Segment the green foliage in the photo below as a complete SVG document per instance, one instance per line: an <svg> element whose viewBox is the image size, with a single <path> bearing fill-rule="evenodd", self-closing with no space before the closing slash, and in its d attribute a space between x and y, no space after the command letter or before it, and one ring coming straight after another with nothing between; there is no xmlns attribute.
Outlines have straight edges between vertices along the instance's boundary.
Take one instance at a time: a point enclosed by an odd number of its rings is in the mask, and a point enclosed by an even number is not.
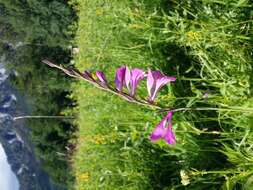
<svg viewBox="0 0 253 190"><path fill-rule="evenodd" d="M209 0L191 1L173 1L163 0L151 1L147 0L137 1L124 0L120 1L108 0L102 1L74 0L75 7L79 12L79 26L76 39L80 52L75 59L77 67L82 70L87 69L94 71L98 69L105 71L109 79L113 83L115 68L121 65L127 65L134 67L158 69L162 70L165 74L177 76L177 82L161 92L158 97L157 103L169 107L195 107L238 108L243 109L252 107L252 15L251 11L253 4L249 1L213 1ZM74 158L74 170L76 177L76 189L164 189L187 189L191 190L214 189L241 189L252 190L252 170L251 166L252 154L252 113L219 110L215 111L207 111L183 112L174 114L172 121L173 127L177 137L177 146L169 146L162 142L154 143L149 142L148 137L154 127L161 119L163 115L147 109L128 104L116 97L108 95L80 82L72 85L72 98L77 101L78 106L72 111L80 116L75 122L79 127L77 149ZM138 90L139 96L146 96L145 83ZM204 99L203 94L208 92L208 97Z"/></svg>
<svg viewBox="0 0 253 190"><path fill-rule="evenodd" d="M69 93L67 86L70 86L71 81L64 78L58 72L49 70L48 67L41 63L41 59L45 56L53 60L61 62L63 64L69 62L68 52L63 51L61 48L51 48L45 47L35 48L30 46L18 51L17 52L15 60L12 60L16 71L18 73L18 77L12 77L12 84L28 99L30 111L28 112L34 115L63 115L63 110L67 107L72 107L72 103L67 97ZM43 167L49 174L55 182L64 185L71 183L72 177L71 173L69 172L70 168L68 155L69 157L68 147L70 146L69 142L73 137L73 132L75 131L75 127L71 125L70 121L41 119L39 120L33 119L35 120L29 120L28 125L31 130L31 140L35 147L36 154L41 162Z"/></svg>
<svg viewBox="0 0 253 190"><path fill-rule="evenodd" d="M73 29L69 26L74 25L73 20L75 19L75 15L71 7L67 5L65 1L59 0L55 0L51 1L47 0L43 1L33 0L27 0L21 1L17 0L9 1L4 0L0 0L0 8L4 14L0 19L0 21L10 25L17 34L24 36L24 43L33 44L37 44L51 46L57 46L66 47L69 43L69 42L73 37Z"/></svg>
<svg viewBox="0 0 253 190"><path fill-rule="evenodd" d="M0 0L0 10L3 15L0 19L1 47L1 53L8 57L10 69L15 69L17 76L12 75L12 82L17 90L25 96L29 104L26 115L63 115L65 107L72 107L73 103L68 97L70 88L69 88L71 81L56 71L51 70L40 61L46 58L62 64L69 65L71 53L66 47L71 44L76 17L72 7L62 0L46 1L29 0L21 1L5 1ZM69 140L73 138L74 127L69 120L49 120L45 119L39 120L29 120L28 125L31 130L31 140L34 145L37 156L44 168L52 178L54 182L64 185L71 185L73 180L70 170L69 156L72 150Z"/></svg>

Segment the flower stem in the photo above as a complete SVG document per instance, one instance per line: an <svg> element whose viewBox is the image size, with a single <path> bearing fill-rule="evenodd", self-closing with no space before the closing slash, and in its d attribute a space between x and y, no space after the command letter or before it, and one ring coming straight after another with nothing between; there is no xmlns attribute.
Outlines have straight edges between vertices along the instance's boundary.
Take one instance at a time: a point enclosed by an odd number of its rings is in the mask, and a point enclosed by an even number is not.
<svg viewBox="0 0 253 190"><path fill-rule="evenodd" d="M14 117L13 118L14 121L22 119L35 119L33 118L40 119L73 119L76 117L72 116L46 116L38 115L36 116L32 115L26 115L22 116L18 116Z"/></svg>
<svg viewBox="0 0 253 190"><path fill-rule="evenodd" d="M242 108L232 107L222 108L206 107L200 107L192 108L185 107L181 108L177 108L173 109L169 108L165 108L158 111L163 112L171 111L173 112L186 111L224 111L241 112L253 112L253 109L251 108Z"/></svg>

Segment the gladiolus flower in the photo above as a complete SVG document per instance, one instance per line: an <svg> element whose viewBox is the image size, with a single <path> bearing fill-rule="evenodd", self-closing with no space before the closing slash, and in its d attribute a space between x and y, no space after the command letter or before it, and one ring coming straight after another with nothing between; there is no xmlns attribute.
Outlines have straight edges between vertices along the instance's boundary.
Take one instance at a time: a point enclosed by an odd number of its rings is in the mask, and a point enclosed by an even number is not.
<svg viewBox="0 0 253 190"><path fill-rule="evenodd" d="M128 86L130 82L130 71L128 67L127 66L123 66L123 67L118 68L116 72L115 82L117 90L119 90L121 93L123 86L124 85Z"/></svg>
<svg viewBox="0 0 253 190"><path fill-rule="evenodd" d="M133 96L135 95L136 89L139 82L141 80L145 77L145 72L140 69L136 68L132 70L131 71L130 82L130 86L131 87L127 86L129 91L130 91L130 95Z"/></svg>
<svg viewBox="0 0 253 190"><path fill-rule="evenodd" d="M145 76L145 72L140 69L136 68L131 70L126 66L118 68L116 72L116 76L115 80L116 88L120 91L122 91L123 86L126 86L128 90L129 91L131 96L134 96L136 91L137 86L140 80L142 80Z"/></svg>
<svg viewBox="0 0 253 190"><path fill-rule="evenodd" d="M151 102L153 102L157 93L163 86L172 81L175 81L176 79L176 77L172 77L166 76L159 71L153 71L149 70L148 72L147 79L147 87L149 96L148 100Z"/></svg>
<svg viewBox="0 0 253 190"><path fill-rule="evenodd" d="M175 144L176 142L175 136L172 130L171 117L172 119L172 112L168 112L167 116L164 118L162 120L156 127L150 137L151 142L152 141L156 141L160 139L164 139L168 144Z"/></svg>

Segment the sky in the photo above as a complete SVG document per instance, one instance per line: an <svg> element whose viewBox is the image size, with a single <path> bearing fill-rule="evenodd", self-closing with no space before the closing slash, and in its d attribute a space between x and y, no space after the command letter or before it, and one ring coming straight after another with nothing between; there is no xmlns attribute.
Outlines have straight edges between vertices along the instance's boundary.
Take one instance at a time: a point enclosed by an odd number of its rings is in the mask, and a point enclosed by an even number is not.
<svg viewBox="0 0 253 190"><path fill-rule="evenodd" d="M19 185L18 180L16 176L12 171L10 166L7 160L6 154L1 144L0 145L0 190L17 190L19 189Z"/></svg>

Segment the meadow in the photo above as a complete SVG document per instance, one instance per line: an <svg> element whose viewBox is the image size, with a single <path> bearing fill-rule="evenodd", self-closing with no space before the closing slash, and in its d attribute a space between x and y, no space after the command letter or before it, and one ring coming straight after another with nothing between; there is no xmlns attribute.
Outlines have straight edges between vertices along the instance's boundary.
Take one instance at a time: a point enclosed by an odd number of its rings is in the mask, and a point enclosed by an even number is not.
<svg viewBox="0 0 253 190"><path fill-rule="evenodd" d="M87 70L95 73L98 69L104 71L109 81L113 84L116 69L123 65L135 68L159 70L169 76L175 76L177 80L162 89L155 100L156 104L163 107L176 108L192 108L187 110L174 113L172 119L172 124L176 137L176 145L168 145L165 141L151 142L149 137L155 127L166 114L151 108L129 103L114 95L100 90L82 81L76 81L71 84L72 93L69 97L75 101L77 106L69 112L78 116L75 123L78 127L75 153L71 161L76 180L74 189L83 190L93 190L97 189L110 190L205 190L253 190L253 98L252 94L253 76L252 70L253 2L245 0L198 0L194 1L188 0L179 1L167 0L71 0L71 4L78 13L79 20L75 43L80 52L74 56L75 67L82 71ZM137 90L137 97L147 97L146 84L143 80ZM207 108L202 110L197 108Z"/></svg>

